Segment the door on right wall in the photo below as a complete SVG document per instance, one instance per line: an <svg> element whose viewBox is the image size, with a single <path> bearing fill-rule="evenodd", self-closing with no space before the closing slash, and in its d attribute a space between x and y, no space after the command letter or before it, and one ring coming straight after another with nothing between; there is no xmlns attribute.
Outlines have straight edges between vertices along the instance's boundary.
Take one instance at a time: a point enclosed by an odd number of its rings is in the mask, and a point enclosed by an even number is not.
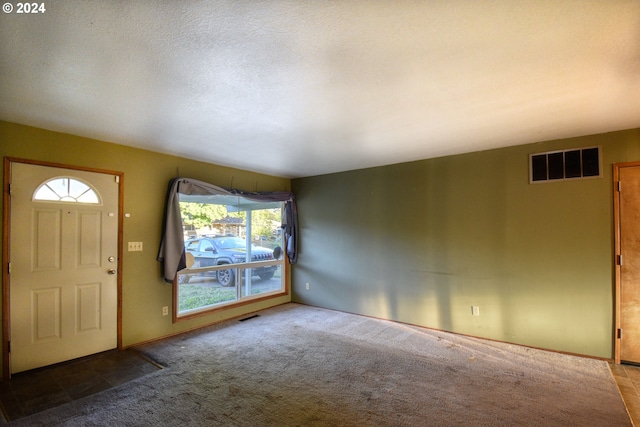
<svg viewBox="0 0 640 427"><path fill-rule="evenodd" d="M614 165L614 197L616 236L616 271L617 311L616 318L617 322L616 363L625 362L640 363L640 162L618 164Z"/></svg>

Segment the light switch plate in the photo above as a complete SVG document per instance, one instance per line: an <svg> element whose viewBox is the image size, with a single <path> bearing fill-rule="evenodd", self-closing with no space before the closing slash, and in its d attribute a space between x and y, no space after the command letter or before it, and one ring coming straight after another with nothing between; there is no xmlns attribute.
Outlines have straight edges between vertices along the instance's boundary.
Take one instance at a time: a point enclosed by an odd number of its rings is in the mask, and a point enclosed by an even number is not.
<svg viewBox="0 0 640 427"><path fill-rule="evenodd" d="M143 249L143 242L128 242L128 251L142 251Z"/></svg>

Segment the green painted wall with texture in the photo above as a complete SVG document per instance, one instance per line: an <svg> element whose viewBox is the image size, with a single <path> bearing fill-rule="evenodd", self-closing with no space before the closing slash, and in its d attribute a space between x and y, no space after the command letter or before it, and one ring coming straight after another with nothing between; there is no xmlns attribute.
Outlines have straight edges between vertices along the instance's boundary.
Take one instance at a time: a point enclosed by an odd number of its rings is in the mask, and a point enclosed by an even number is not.
<svg viewBox="0 0 640 427"><path fill-rule="evenodd" d="M613 358L613 260L612 163L640 160L640 129L566 139L293 180L293 190L297 197L301 224L299 261L293 268L293 301L502 341L605 358ZM528 178L528 160L531 153L602 145L604 177L530 185ZM471 306L479 307L480 316L472 316Z"/></svg>

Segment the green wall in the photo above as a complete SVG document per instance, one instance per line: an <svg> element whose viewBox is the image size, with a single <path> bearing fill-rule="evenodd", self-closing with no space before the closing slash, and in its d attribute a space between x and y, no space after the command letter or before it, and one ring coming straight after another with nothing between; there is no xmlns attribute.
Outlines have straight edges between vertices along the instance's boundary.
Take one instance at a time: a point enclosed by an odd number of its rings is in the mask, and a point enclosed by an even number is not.
<svg viewBox="0 0 640 427"><path fill-rule="evenodd" d="M612 178L612 163L640 160L640 129L561 140L293 180L300 216L300 250L298 263L293 267L293 301L507 342L612 359L614 316ZM528 181L528 157L531 153L602 145L605 177L531 185ZM480 316L472 316L471 306L479 306Z"/></svg>
<svg viewBox="0 0 640 427"><path fill-rule="evenodd" d="M252 191L290 190L290 180L215 165L65 134L0 121L0 156L21 158L124 172L124 212L130 213L130 217L124 219L124 242L141 241L144 245L143 252L123 252L123 270L122 301L123 311L122 330L123 345L127 346L176 333L290 301L290 296L286 296L251 304L172 324L171 316L162 316L161 307L166 306L172 307L172 286L161 279L160 265L156 260L161 234L165 194L169 181L178 175L201 180L227 188L233 183L234 188Z"/></svg>

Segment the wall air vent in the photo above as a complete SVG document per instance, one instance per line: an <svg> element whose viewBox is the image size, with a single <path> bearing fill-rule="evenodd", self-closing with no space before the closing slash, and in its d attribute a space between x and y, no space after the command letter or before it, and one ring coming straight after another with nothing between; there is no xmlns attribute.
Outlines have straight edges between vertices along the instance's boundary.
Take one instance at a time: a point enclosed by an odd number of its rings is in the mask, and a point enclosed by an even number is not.
<svg viewBox="0 0 640 427"><path fill-rule="evenodd" d="M531 154L529 163L530 167L530 182L534 183L578 179L598 177L602 176L601 147L593 147Z"/></svg>

